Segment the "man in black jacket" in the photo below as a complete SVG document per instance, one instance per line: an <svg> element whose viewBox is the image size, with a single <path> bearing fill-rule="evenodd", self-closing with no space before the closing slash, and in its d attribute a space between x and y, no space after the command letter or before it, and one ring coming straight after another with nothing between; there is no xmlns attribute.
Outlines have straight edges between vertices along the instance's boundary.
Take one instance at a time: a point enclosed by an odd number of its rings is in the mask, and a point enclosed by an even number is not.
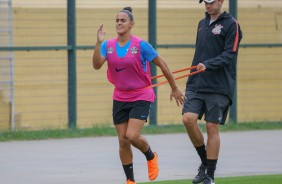
<svg viewBox="0 0 282 184"><path fill-rule="evenodd" d="M204 70L206 71L189 77L187 81L185 94L186 100L182 111L184 124L190 139L198 154L202 162L198 170L199 171L192 183L214 184L214 175L218 158L220 146L219 125L224 124L227 116L229 107L232 103L233 96L236 82L236 66L239 44L242 37L242 33L238 22L229 14L222 11L222 6L224 0L200 0L200 3L204 1L206 9L206 17L199 22L197 32L196 47L194 57L192 62L192 66L197 66L196 70ZM207 140L206 147L202 132L197 124L197 120L202 118L203 114L205 116L207 135Z"/></svg>

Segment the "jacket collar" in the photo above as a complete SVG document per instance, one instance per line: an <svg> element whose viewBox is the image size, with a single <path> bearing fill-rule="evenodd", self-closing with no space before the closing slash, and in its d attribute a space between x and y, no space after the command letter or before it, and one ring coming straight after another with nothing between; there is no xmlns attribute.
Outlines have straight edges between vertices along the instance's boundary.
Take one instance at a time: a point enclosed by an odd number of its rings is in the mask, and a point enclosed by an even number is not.
<svg viewBox="0 0 282 184"><path fill-rule="evenodd" d="M220 13L222 14L218 17L216 21L219 20L230 17L230 14L225 11L222 13ZM205 11L206 20L210 20L210 15L206 12Z"/></svg>

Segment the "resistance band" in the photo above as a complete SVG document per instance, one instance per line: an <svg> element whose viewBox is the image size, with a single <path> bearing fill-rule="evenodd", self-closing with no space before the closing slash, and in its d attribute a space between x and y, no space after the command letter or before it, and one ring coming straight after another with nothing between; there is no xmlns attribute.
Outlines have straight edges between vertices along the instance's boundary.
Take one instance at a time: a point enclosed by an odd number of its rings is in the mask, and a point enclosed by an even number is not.
<svg viewBox="0 0 282 184"><path fill-rule="evenodd" d="M122 91L125 92L129 93L138 91L150 88L153 88L161 85L164 84L168 83L167 79L166 81L165 81L151 85L140 89L133 90L127 91ZM190 73L188 74L183 75L175 78L175 80L176 80L187 77L188 76L194 75L205 71L203 68L202 70L198 70ZM198 66L194 66L190 67L179 70L172 72L173 74L189 70L194 69L198 68L196 67ZM162 73L161 75L153 76L151 77L152 81L154 79L156 79L164 76Z"/></svg>
<svg viewBox="0 0 282 184"><path fill-rule="evenodd" d="M203 68L202 70L198 70L190 73L188 74L183 75L175 78L175 80L176 80L187 77L188 76L189 76L205 71ZM189 70L194 69L198 68L196 67L198 66L194 66L190 67L179 70L172 72L173 74ZM151 88L159 86L163 84L165 84L169 82L167 81L162 81L164 82L157 83L149 86L144 89L148 88ZM161 75L153 76L152 75L151 79L156 79L164 76L162 73Z"/></svg>

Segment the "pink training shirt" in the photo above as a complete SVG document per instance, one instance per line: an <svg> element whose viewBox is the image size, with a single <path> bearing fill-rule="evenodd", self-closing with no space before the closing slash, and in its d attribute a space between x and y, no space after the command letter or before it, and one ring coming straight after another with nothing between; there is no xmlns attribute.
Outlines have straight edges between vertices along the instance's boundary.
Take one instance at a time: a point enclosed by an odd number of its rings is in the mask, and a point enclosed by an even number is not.
<svg viewBox="0 0 282 184"><path fill-rule="evenodd" d="M140 100L148 101L153 102L155 98L155 94L152 88L143 89L153 84L151 82L151 76L149 62L146 63L147 71L145 72L142 67L140 49L140 43L141 39L132 35L130 46L125 56L121 58L118 56L116 50L117 38L112 39L108 40L106 47L107 51L107 55L108 67L107 73L108 79L115 87L113 95L113 99L118 101L127 102L132 102Z"/></svg>

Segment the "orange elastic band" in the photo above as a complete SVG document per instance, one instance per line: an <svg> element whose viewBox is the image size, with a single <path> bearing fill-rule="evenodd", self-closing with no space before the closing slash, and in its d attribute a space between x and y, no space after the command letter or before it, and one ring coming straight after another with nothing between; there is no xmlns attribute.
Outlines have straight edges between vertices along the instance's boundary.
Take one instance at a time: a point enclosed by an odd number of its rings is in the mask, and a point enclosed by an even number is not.
<svg viewBox="0 0 282 184"><path fill-rule="evenodd" d="M203 68L202 70L198 70L190 73L188 74L183 75L175 78L175 80L179 80L179 79L194 75L205 71ZM143 88L143 89L156 87L161 85L164 84L168 83L168 81L162 81L164 82L157 83L149 86L145 88ZM198 66L191 66L193 67L186 68L172 72L173 74L181 72L188 70L194 69ZM164 76L163 74L161 75L159 75L151 77L151 79L154 79L159 78Z"/></svg>

